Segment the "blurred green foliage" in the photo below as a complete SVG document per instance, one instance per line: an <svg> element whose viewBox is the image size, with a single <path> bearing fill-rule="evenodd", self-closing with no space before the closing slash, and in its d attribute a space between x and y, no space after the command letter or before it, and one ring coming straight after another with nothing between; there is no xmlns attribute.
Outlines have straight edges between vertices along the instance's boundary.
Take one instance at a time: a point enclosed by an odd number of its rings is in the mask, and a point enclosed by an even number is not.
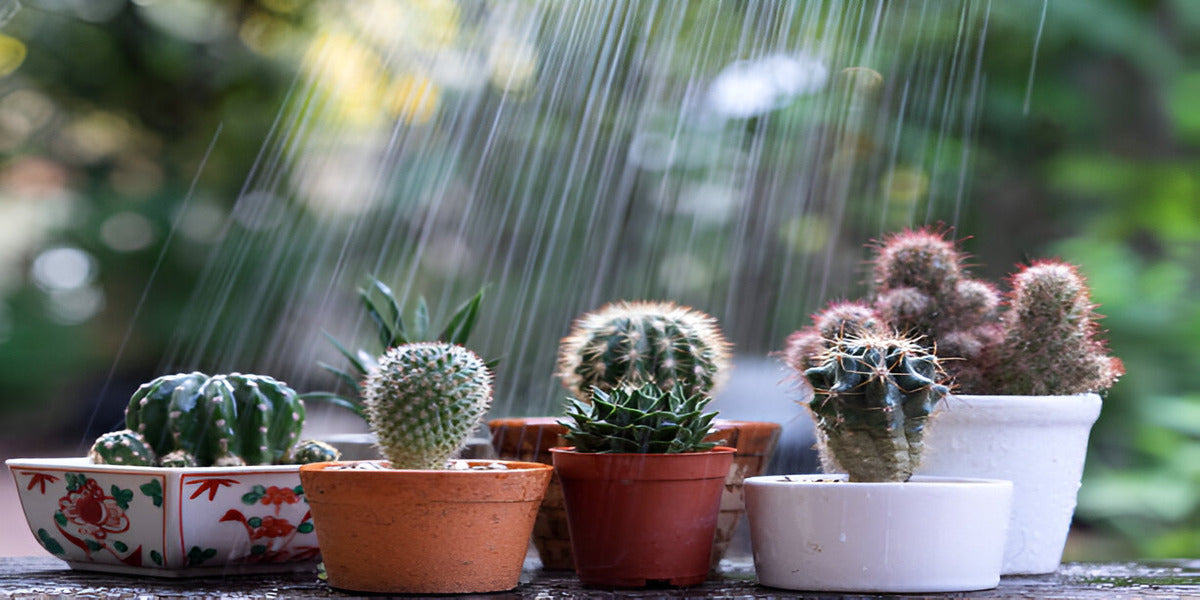
<svg viewBox="0 0 1200 600"><path fill-rule="evenodd" d="M1129 372L1108 395L1094 434L1070 558L1200 556L1200 282L1200 1L1179 0L1007 0L975 4L965 29L956 3L892 2L889 10L913 10L895 39L930 58L921 63L872 65L883 73L894 67L921 89L946 91L941 56L975 57L978 36L959 37L986 28L974 128L937 129L971 97L931 95L902 105L899 94L885 95L882 110L906 115L914 125L888 144L929 153L928 163L970 158L964 203L957 204L958 170L928 173L911 166L891 171L887 182L858 182L846 232L832 232L823 206L773 225L780 233L761 236L769 254L796 258L828 244L842 243L853 266L859 242L924 217L954 222L983 274L999 281L1017 262L1053 254L1077 263L1089 277L1115 352ZM105 390L123 390L152 377L186 321L233 335L245 324L180 314L190 302L207 260L221 260L235 200L253 175L282 110L324 100L297 96L306 42L330 11L305 0L23 0L21 9L0 32L0 436L78 436L91 418L89 407L106 405ZM744 137L687 130L670 111L642 126L680 139L684 157L700 165L719 154L714 145L759 138L763 188L781 193L788 188L774 174L802 168L779 161L796 132L825 126L810 119L816 98L803 98L764 119L743 122ZM573 119L588 106L583 86L568 85L561 93L581 95L566 114L544 114L537 125L562 145L530 150L519 130L493 140L503 160L490 180L497 190L556 191L564 169L540 179L521 166L540 158L550 167L570 147ZM738 271L735 257L709 256L701 246L695 255L715 268L678 293L723 286L764 297L759 315L783 315L752 326L788 325L767 333L777 346L823 298L781 299L758 291L782 285L768 274ZM738 36L712 36L710 24L726 10L755 11L760 3L703 3L679 25L681 38L702 48L709 38L720 42L703 65L684 52L672 58L681 68L714 71L742 44ZM404 202L421 203L434 183L421 157L402 155L395 161L417 173L391 191ZM651 203L682 185L676 173L641 173L630 187L634 202ZM626 243L652 245L659 236L690 240L697 235L694 221L657 229L651 220ZM563 274L568 289L591 274L576 267L577 257L549 257L537 268ZM616 260L609 269L627 269L617 288L642 286L655 272ZM541 233L511 229L505 242L537 253ZM38 279L40 259L64 261L56 273L76 273L75 280ZM495 204L478 217L508 228L509 207ZM563 235L588 240L589 222L581 221ZM598 136L619 141L627 133L607 123ZM636 85L636 74L621 68L613 85ZM411 118L422 118L421 105L394 107ZM505 297L502 285L497 301L520 304L525 296ZM861 283L859 272L848 275L841 290ZM498 101L499 91L480 101L486 110ZM250 245L251 260L271 249ZM506 364L529 370L518 355ZM836 167L836 156L812 155ZM562 195L582 194L579 182ZM404 225L416 229L424 214ZM612 31L598 28L596 42Z"/></svg>

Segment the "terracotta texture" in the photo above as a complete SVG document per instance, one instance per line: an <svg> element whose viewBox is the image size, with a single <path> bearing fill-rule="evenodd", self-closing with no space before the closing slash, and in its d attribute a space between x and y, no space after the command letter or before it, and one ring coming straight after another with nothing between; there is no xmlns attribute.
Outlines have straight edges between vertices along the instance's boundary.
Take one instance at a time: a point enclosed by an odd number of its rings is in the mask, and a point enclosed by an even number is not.
<svg viewBox="0 0 1200 600"><path fill-rule="evenodd" d="M552 471L544 464L510 461L508 470L446 471L330 469L342 463L322 463L301 466L300 476L310 504L330 586L347 590L387 593L478 593L508 590L517 586L534 520ZM488 461L470 461L477 465Z"/></svg>
<svg viewBox="0 0 1200 600"><path fill-rule="evenodd" d="M641 587L658 582L681 587L699 584L707 578L721 495L733 458L733 448L720 447L708 452L677 454L624 454L578 453L568 448L551 449L555 467L562 483L577 574L586 586Z"/></svg>
<svg viewBox="0 0 1200 600"><path fill-rule="evenodd" d="M566 428L558 423L556 417L532 417L528 418L508 418L489 421L493 447L500 459L525 461L552 464L550 448L565 445L561 436L566 433ZM534 526L533 542L545 569L558 570L574 570L574 564L571 552L570 538L561 485L556 473L550 481Z"/></svg>
<svg viewBox="0 0 1200 600"><path fill-rule="evenodd" d="M768 466L781 433L781 425L770 422L740 421L718 419L713 423L714 431L707 439L735 449L733 461L727 476L721 502L711 558L711 567L715 569L726 551L738 525L745 513L744 479L763 474Z"/></svg>

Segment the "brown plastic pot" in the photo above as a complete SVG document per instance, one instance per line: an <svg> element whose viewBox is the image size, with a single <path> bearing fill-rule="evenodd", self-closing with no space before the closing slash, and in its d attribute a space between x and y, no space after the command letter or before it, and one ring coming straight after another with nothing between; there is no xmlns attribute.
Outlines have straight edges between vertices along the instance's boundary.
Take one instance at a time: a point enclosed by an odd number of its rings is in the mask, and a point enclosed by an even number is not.
<svg viewBox="0 0 1200 600"><path fill-rule="evenodd" d="M742 421L717 419L713 424L714 431L706 439L735 449L734 458L726 479L720 507L710 564L711 568L715 569L726 552L738 525L745 514L745 496L743 482L747 477L762 476L772 456L781 432L781 425L771 422Z"/></svg>
<svg viewBox="0 0 1200 600"><path fill-rule="evenodd" d="M534 520L552 470L544 464L506 461L507 470L373 470L338 468L351 462L303 464L299 475L309 503L330 586L341 589L382 593L480 593L510 590L517 586ZM473 466L494 461L468 461Z"/></svg>
<svg viewBox="0 0 1200 600"><path fill-rule="evenodd" d="M516 460L552 464L551 448L565 445L562 438L567 429L554 417L497 418L488 422L492 438L492 445L499 458L506 460ZM570 538L561 485L555 473L550 481L533 528L533 542L544 568L550 570L574 570L574 564L571 552Z"/></svg>
<svg viewBox="0 0 1200 600"><path fill-rule="evenodd" d="M708 577L714 533L722 490L733 459L734 448L720 447L705 452L676 454L625 454L579 453L570 448L551 448L555 469L562 483L577 574L584 585L612 587L642 587L655 582L684 587L701 583Z"/></svg>

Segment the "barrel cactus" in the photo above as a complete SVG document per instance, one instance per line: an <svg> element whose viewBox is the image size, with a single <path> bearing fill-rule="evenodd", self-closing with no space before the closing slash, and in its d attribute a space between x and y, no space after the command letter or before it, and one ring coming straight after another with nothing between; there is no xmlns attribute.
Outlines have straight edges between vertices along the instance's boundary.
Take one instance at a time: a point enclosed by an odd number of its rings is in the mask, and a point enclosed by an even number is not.
<svg viewBox="0 0 1200 600"><path fill-rule="evenodd" d="M924 428L935 405L948 391L936 357L911 339L896 335L866 334L835 339L820 357L820 365L804 370L803 375L816 392L808 405L819 429L822 452L827 452L849 475L851 481L907 481L918 464L923 447Z"/></svg>
<svg viewBox="0 0 1200 600"><path fill-rule="evenodd" d="M368 425L377 434L380 451L394 469L442 469L463 446L487 413L492 399L492 375L484 361L471 351L461 346L440 342L420 342L400 345L385 352L378 360L378 367L369 373L361 385Z"/></svg>
<svg viewBox="0 0 1200 600"><path fill-rule="evenodd" d="M97 438L88 455L91 463L131 466L155 466L157 462L157 456L154 450L141 434L128 429L103 434Z"/></svg>
<svg viewBox="0 0 1200 600"><path fill-rule="evenodd" d="M637 388L646 383L655 383L663 392L680 385L685 396L710 395L725 375L729 362L729 347L714 318L702 312L668 302L617 302L585 314L576 320L570 333L560 344L557 374L564 386L578 399L586 401L595 387L607 392L622 386Z"/></svg>
<svg viewBox="0 0 1200 600"><path fill-rule="evenodd" d="M335 461L340 458L340 451L330 444L316 440L307 439L298 441L291 449L284 461L288 464L305 464L321 462Z"/></svg>
<svg viewBox="0 0 1200 600"><path fill-rule="evenodd" d="M638 387L620 386L609 392L594 387L591 402L583 402L574 398L569 399L566 415L572 420L561 422L569 430L564 439L580 452L635 453L670 453L693 452L711 449L716 444L703 441L709 435L716 412L705 413L703 409L712 397L701 394L686 395L679 384L664 392L654 383L646 383Z"/></svg>

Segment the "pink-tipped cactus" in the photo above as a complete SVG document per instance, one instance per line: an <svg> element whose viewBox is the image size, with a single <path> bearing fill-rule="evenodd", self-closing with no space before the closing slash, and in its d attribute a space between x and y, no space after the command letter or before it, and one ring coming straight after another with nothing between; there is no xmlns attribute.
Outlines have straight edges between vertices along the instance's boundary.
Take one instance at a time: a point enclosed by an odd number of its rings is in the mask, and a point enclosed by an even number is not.
<svg viewBox="0 0 1200 600"><path fill-rule="evenodd" d="M1098 338L1100 329L1085 279L1072 264L1056 260L1040 260L1022 268L1010 278L1011 289L1004 328L1004 341L999 350L999 366L995 371L995 379L1004 393L1030 395L1067 395L1107 389L1125 372L1121 361L1108 355L1106 344Z"/></svg>
<svg viewBox="0 0 1200 600"><path fill-rule="evenodd" d="M821 356L833 345L832 341L845 337L855 337L886 331L882 320L876 311L868 303L857 301L838 301L829 304L825 309L813 315L813 325L790 334L787 340L782 355L784 362L798 373L819 365L822 361Z"/></svg>

